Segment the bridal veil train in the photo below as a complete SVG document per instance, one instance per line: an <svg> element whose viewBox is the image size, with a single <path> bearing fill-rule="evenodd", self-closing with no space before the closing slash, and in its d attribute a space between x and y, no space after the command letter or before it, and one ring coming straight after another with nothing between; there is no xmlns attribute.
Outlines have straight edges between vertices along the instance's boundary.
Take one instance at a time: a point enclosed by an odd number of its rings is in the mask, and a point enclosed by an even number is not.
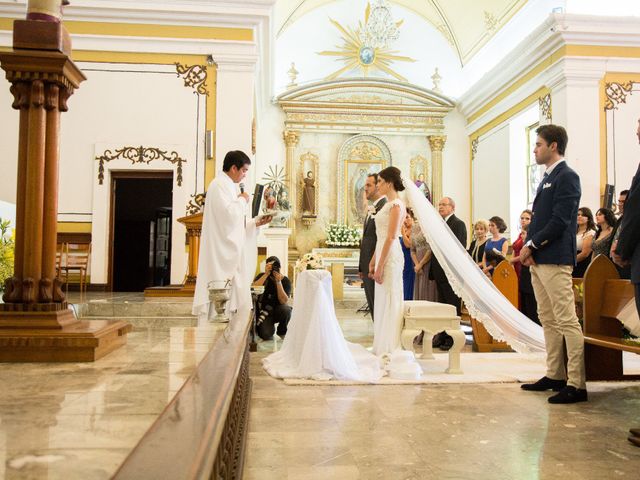
<svg viewBox="0 0 640 480"><path fill-rule="evenodd" d="M482 322L489 333L497 339L506 340L517 352L536 352L545 350L544 338L542 328L521 313L498 291L491 281L477 266L453 234L439 214L414 183L407 178L403 178L406 191L407 204L411 206L425 236L456 294L462 298L471 316Z"/></svg>

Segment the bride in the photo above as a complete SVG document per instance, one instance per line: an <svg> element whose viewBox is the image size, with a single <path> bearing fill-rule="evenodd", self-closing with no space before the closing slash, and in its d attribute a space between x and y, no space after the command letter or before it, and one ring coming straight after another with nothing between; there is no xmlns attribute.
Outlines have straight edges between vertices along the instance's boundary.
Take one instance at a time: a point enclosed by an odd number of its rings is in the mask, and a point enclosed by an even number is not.
<svg viewBox="0 0 640 480"><path fill-rule="evenodd" d="M397 167L387 167L378 173L377 189L380 194L387 197L387 202L374 217L377 235L377 242L374 256L369 266L369 275L375 281L374 330L373 353L378 356L390 354L400 348L400 338L403 321L403 277L404 257L398 240L402 223L406 214L406 209L397 192L405 190L400 171Z"/></svg>

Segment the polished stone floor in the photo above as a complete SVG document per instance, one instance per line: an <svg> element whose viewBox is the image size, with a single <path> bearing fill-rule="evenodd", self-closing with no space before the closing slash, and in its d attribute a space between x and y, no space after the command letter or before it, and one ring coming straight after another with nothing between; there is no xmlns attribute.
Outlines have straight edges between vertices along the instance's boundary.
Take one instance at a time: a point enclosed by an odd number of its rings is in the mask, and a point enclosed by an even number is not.
<svg viewBox="0 0 640 480"><path fill-rule="evenodd" d="M222 329L216 326L200 327L170 327L170 321L153 327L138 326L128 336L127 345L93 363L57 364L0 364L0 479L76 479L89 480L110 478L142 436L184 383L221 333ZM115 295L91 295L92 300L116 299ZM142 302L141 295L126 296L131 303Z"/></svg>
<svg viewBox="0 0 640 480"><path fill-rule="evenodd" d="M264 374L259 360L282 344L277 337L272 341L259 343L259 352L251 357L251 374L254 381L244 475L246 479L432 479L640 478L640 450L625 441L628 427L640 424L640 383L589 383L590 402L571 406L551 406L546 402L547 394L523 393L516 384L341 386L289 386ZM108 479L204 356L221 331L189 327L189 301L178 300L145 302L141 295L91 294L92 304L79 309L95 317L116 315L136 321L127 346L92 364L2 364L0 378L0 479ZM358 302L342 302L338 315L347 339L370 346L373 332L370 320L355 312Z"/></svg>
<svg viewBox="0 0 640 480"><path fill-rule="evenodd" d="M547 403L548 393L531 393L522 391L517 384L495 384L351 386L290 386L265 374L259 361L282 342L276 336L274 341L260 343L258 354L252 357L251 374L254 381L244 475L246 480L293 479L385 479L575 479L640 478L640 449L627 442L627 430L631 425L640 426L640 383L592 383L588 385L590 402L573 405L551 405ZM338 313L345 334L350 340L370 345L372 340L372 328L369 320L344 310Z"/></svg>

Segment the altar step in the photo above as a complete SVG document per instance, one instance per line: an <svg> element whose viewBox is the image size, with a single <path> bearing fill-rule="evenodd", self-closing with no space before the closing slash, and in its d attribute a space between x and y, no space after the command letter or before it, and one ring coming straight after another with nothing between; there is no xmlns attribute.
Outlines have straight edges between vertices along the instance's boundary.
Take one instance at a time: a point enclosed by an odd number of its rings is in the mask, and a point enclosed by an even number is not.
<svg viewBox="0 0 640 480"><path fill-rule="evenodd" d="M176 327L196 327L198 322L196 317L192 316L172 317L164 317L154 316L148 317L138 316L126 317L122 316L112 317L90 316L84 316L82 320L113 320L114 318L125 321L132 325L133 329L137 330L149 328L160 329Z"/></svg>
<svg viewBox="0 0 640 480"><path fill-rule="evenodd" d="M76 301L73 305L77 316L85 320L108 320L117 319L126 321L132 325L134 329L153 328L188 327L197 326L197 318L191 314L192 304L192 299L170 298L146 298L140 293L125 293L121 294L111 294L103 298L89 294L81 300Z"/></svg>

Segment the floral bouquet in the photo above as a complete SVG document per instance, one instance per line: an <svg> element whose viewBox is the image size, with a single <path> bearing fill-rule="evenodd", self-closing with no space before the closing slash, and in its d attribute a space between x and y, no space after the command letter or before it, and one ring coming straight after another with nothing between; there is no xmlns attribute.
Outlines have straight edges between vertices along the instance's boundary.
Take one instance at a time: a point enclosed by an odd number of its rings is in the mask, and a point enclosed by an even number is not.
<svg viewBox="0 0 640 480"><path fill-rule="evenodd" d="M350 227L343 224L329 224L326 228L327 238L326 245L333 247L357 247L360 245L361 235L360 229L355 227Z"/></svg>
<svg viewBox="0 0 640 480"><path fill-rule="evenodd" d="M322 256L318 254L311 253L307 253L298 260L295 265L295 269L297 272L301 272L304 270L318 270L324 268L324 264Z"/></svg>

